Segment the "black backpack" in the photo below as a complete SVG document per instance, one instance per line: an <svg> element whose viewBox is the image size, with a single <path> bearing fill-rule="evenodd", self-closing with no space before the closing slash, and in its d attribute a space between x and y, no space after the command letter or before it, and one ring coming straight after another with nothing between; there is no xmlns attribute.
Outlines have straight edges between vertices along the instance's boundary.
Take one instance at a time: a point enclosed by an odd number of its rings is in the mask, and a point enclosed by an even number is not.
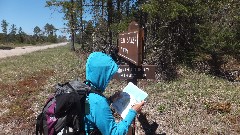
<svg viewBox="0 0 240 135"><path fill-rule="evenodd" d="M103 95L92 87L90 87L90 83L92 82L88 81L82 82L75 80L62 84L57 84L55 88L56 88L56 91L54 95L50 96L48 100L44 106L41 113L38 115L36 123L36 135L40 134L40 135L44 134L45 135L55 135L60 132L64 132L61 134L70 135L78 135L85 134L84 117L85 115L89 113L89 104L85 97L87 97L89 93L96 93L102 96L104 96Z"/></svg>

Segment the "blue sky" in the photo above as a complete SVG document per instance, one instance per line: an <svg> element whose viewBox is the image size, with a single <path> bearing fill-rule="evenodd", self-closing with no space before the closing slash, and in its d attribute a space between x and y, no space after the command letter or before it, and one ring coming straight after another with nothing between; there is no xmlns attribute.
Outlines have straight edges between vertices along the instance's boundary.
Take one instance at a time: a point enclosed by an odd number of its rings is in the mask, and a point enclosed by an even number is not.
<svg viewBox="0 0 240 135"><path fill-rule="evenodd" d="M23 31L28 34L33 34L33 30L35 26L39 26L42 30L46 23L52 24L56 28L60 28L67 27L63 25L65 21L63 19L64 14L60 13L58 13L58 11L51 10L49 7L45 7L46 1L47 0L0 0L0 21L2 22L3 19L7 21L9 23L8 27L8 31L13 23L14 24L18 27L16 28L22 27ZM67 33L61 33L60 31L56 33L59 34L64 35ZM2 28L0 26L0 33L2 32Z"/></svg>

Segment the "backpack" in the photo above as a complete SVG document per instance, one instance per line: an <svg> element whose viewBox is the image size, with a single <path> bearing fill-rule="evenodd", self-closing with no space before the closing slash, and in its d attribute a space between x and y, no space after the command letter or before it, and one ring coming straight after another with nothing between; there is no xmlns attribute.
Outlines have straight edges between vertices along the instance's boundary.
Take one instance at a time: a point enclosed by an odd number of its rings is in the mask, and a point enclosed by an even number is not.
<svg viewBox="0 0 240 135"><path fill-rule="evenodd" d="M92 87L90 87L90 81L81 82L76 80L62 84L58 83L55 87L56 90L54 94L49 97L43 108L41 113L37 116L36 125L36 135L40 134L40 135L44 134L45 135L55 135L60 132L63 132L64 135L74 135L79 134L77 135L85 134L84 117L85 115L89 113L89 104L87 99L86 101L86 97L87 97L89 93L96 93L102 96L104 96L103 95Z"/></svg>

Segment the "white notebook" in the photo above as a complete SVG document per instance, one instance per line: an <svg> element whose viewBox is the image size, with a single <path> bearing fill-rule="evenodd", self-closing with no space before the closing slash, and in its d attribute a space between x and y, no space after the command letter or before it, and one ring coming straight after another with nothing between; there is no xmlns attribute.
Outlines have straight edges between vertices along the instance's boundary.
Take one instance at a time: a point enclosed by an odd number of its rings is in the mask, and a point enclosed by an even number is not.
<svg viewBox="0 0 240 135"><path fill-rule="evenodd" d="M128 83L128 84L123 90L120 95L122 97L112 103L112 107L116 110L117 113L121 115L122 118L125 118L129 111L132 107L134 105L137 103L139 103L147 98L148 94L139 88L131 82Z"/></svg>

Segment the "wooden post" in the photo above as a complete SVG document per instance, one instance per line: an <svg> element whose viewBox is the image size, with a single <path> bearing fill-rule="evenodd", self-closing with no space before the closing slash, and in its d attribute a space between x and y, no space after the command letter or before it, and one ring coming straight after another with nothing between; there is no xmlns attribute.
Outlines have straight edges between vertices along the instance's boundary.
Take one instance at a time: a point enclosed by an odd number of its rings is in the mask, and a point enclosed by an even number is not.
<svg viewBox="0 0 240 135"><path fill-rule="evenodd" d="M144 46L143 48L144 40L144 32L142 28L139 28L139 25L134 21L130 23L128 27L128 31L123 33L120 33L118 39L118 49L119 47L118 55L126 60L127 65L122 65L118 66L123 69L122 70L123 72L119 74L114 76L115 79L123 79L127 80L128 84L130 82L137 86L138 80L139 79L155 79L155 71L156 65L142 65L143 59L143 52ZM135 120L134 118L132 125L130 126L129 131L127 135L135 135Z"/></svg>

